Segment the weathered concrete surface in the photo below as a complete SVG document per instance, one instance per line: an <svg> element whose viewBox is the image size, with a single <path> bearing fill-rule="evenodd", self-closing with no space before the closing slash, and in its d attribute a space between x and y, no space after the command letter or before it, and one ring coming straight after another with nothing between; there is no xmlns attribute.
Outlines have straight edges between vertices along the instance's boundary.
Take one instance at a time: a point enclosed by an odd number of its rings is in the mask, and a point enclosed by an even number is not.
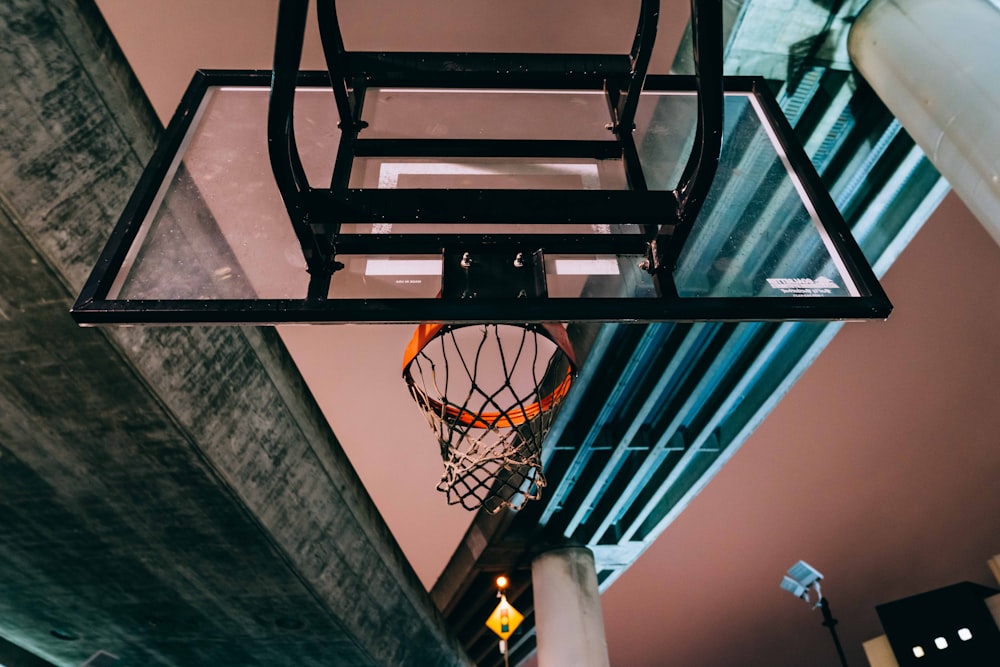
<svg viewBox="0 0 1000 667"><path fill-rule="evenodd" d="M199 328L123 329L109 332L76 328L67 313L73 293L82 285L150 151L158 128L150 110L91 0L8 0L0 5L0 635L58 665L78 665L100 648L133 665L443 665L468 664L377 513L277 337L271 329ZM70 641L52 636L52 629L78 637Z"/></svg>

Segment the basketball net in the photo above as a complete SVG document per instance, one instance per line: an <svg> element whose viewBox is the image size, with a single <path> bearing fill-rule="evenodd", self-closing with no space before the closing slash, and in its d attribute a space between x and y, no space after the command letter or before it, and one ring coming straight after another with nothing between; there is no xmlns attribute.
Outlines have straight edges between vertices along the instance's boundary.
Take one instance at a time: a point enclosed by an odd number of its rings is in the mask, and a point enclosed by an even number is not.
<svg viewBox="0 0 1000 667"><path fill-rule="evenodd" d="M482 508L493 514L506 507L520 509L529 500L538 499L545 484L541 460L542 442L551 425L555 408L569 391L575 371L575 357L564 326L557 324L523 325L482 324L478 325L454 325L420 324L407 347L403 362L403 375L412 396L422 410L440 445L445 470L437 488L447 495L448 504L460 504L471 511Z"/></svg>

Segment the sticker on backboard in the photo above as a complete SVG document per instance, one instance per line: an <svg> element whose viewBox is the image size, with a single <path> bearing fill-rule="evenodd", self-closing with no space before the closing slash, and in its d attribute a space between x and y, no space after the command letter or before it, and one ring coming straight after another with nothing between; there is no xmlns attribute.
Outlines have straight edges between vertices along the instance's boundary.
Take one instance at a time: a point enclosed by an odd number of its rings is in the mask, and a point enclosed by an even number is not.
<svg viewBox="0 0 1000 667"><path fill-rule="evenodd" d="M771 288L779 290L784 294L795 296L814 296L828 294L840 288L834 281L826 277L821 277L816 279L806 278L768 278L767 282Z"/></svg>

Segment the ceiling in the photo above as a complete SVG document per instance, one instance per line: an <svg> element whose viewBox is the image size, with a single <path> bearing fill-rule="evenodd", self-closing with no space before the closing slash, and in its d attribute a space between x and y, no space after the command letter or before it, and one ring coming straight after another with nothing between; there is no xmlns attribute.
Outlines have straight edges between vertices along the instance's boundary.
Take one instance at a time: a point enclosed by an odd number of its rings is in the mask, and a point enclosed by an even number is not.
<svg viewBox="0 0 1000 667"><path fill-rule="evenodd" d="M887 323L849 323L706 488L602 597L611 664L701 666L835 664L835 655L818 615L777 588L782 572L795 561L804 558L828 575L825 584L852 664L862 664L860 642L880 633L873 605L964 579L990 584L985 559L1000 551L1000 497L990 491L1000 473L998 398L1000 297L991 287L1000 282L1000 251L954 196L949 196L886 274L883 283L896 307ZM404 327L288 328L280 333L375 503L425 587L431 587L469 525L469 514L447 506L433 488L439 473L434 442L398 379L401 352L409 333ZM101 0L97 2L161 119L168 118L195 68L268 68L275 2ZM424 0L401 7L375 2L344 4L346 35L357 34L366 47L462 49L467 37L482 49L516 40L546 49L553 35L572 35L588 44L630 40L633 19L610 2L532 4L533 21L507 22L495 3L471 2L447 9L447 20L426 21L445 4ZM666 7L653 70L667 71L687 20L683 9ZM304 67L322 66L315 40L307 45ZM434 26L418 32L410 25Z"/></svg>

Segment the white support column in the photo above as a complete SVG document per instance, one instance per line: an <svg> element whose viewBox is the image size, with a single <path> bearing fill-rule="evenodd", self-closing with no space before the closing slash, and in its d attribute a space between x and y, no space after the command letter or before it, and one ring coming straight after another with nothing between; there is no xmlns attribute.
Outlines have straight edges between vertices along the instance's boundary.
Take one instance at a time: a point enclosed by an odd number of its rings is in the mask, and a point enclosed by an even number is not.
<svg viewBox="0 0 1000 667"><path fill-rule="evenodd" d="M609 661L593 554L588 548L577 546L568 546L547 551L536 557L532 563L532 581L538 660L539 667L609 667Z"/></svg>
<svg viewBox="0 0 1000 667"><path fill-rule="evenodd" d="M857 18L848 39L851 59L875 91L992 236L1000 244L1000 153L995 149L1000 142L1000 78L997 73L1000 60L1000 2L996 0L872 0Z"/></svg>

